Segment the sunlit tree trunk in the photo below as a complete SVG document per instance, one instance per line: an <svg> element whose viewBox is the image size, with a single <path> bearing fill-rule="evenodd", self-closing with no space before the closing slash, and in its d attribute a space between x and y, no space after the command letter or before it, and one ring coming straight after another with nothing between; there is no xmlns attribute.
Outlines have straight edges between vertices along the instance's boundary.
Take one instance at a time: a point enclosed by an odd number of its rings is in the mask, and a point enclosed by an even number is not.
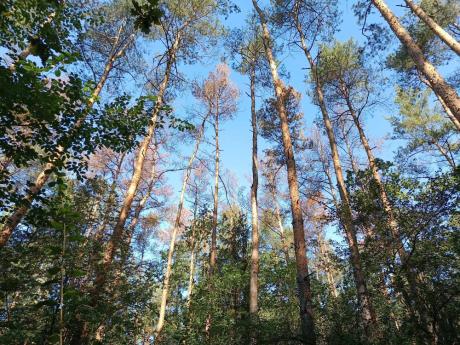
<svg viewBox="0 0 460 345"><path fill-rule="evenodd" d="M41 191L53 172L55 171L57 162L61 159L67 148L59 145L42 170L37 176L34 183L29 189L24 197L17 203L15 208L5 221L3 228L1 229L0 240L0 248L5 245L13 232L29 210L33 202ZM113 49L111 55L107 61L103 72L96 87L93 91L91 96L86 105L87 109L86 114L88 114L90 109L93 107L101 92L114 65L115 61L124 55L126 50L134 37L133 34L119 50ZM82 116L75 124L68 136L70 136L79 130L84 123L86 116ZM115 41L114 48L118 43L121 32Z"/></svg>
<svg viewBox="0 0 460 345"><path fill-rule="evenodd" d="M256 0L253 0L253 5L260 19L265 53L270 66L273 85L277 101L276 106L280 121L284 152L287 169L288 181L291 203L292 222L294 235L294 246L296 259L297 279L301 324L303 337L306 344L316 344L316 337L314 327L313 308L310 284L310 278L308 270L308 262L306 254L306 248L303 217L302 212L298 184L296 166L289 128L289 123L283 99L284 88L283 84L278 75L277 65L272 50L272 42L264 14L258 5Z"/></svg>
<svg viewBox="0 0 460 345"><path fill-rule="evenodd" d="M405 0L405 2L412 12L418 16L437 36L447 45L458 55L460 56L460 43L446 31L421 8L421 7L411 0Z"/></svg>
<svg viewBox="0 0 460 345"><path fill-rule="evenodd" d="M259 284L258 280L259 268L259 238L258 215L258 202L257 198L258 186L258 149L257 134L258 136L256 109L255 98L255 67L252 63L250 74L250 85L251 107L252 142L252 175L251 198L252 226L252 241L251 262L250 281L249 304L249 310L252 324L251 331L251 344L257 344L257 331L258 307L258 288Z"/></svg>
<svg viewBox="0 0 460 345"><path fill-rule="evenodd" d="M91 303L95 307L99 302L99 297L105 286L110 267L116 252L120 246L126 239L126 234L124 230L127 219L130 213L132 204L138 188L141 178L147 151L154 135L158 116L163 104L163 98L168 85L171 72L176 59L176 55L181 39L180 32L176 37L172 45L167 54L167 61L164 76L161 82L158 90L157 97L151 116L146 135L140 145L134 163L132 176L119 213L118 218L111 236L103 252L101 263L97 268ZM88 344L90 335L88 329L88 322L82 322L83 326L79 326L81 331L72 340L72 345L80 344L84 345Z"/></svg>
<svg viewBox="0 0 460 345"><path fill-rule="evenodd" d="M392 13L390 9L383 0L372 0L372 2L387 22L392 30L406 49L416 66L421 75L428 80L434 91L441 98L457 120L460 121L460 99L455 89L445 81L432 64L428 62L419 46L417 44L412 38L409 33L401 24L396 16Z"/></svg>
<svg viewBox="0 0 460 345"><path fill-rule="evenodd" d="M373 178L377 186L380 200L387 218L387 226L391 232L392 242L386 245L387 249L392 244L396 246L396 250L404 268L404 274L409 285L410 294L406 294L405 298L407 303L412 310L411 312L415 322L419 324L429 335L429 339L434 339L433 328L428 318L428 312L423 306L423 301L419 301L417 287L417 278L415 273L407 261L409 256L404 247L404 246L394 212L378 169L373 153L358 116L351 102L348 91L342 83L341 89L347 104L349 112L358 131L361 143L366 153ZM383 286L384 293L387 293L386 286ZM418 316L416 315L414 310L417 310ZM387 255L393 255L390 251ZM421 337L426 339L426 336Z"/></svg>
<svg viewBox="0 0 460 345"><path fill-rule="evenodd" d="M198 205L198 188L195 192L194 211L193 216L193 220L191 226L191 235L190 252L191 250L189 269L189 279L187 291L187 309L190 309L192 294L194 285L195 265L195 259L197 247L196 228L197 211Z"/></svg>
<svg viewBox="0 0 460 345"><path fill-rule="evenodd" d="M304 38L302 29L297 21L297 29L301 39L301 47L307 59L311 69L314 80L314 85L315 91L322 115L324 124L329 142L336 179L340 197L342 204L338 210L339 216L345 231L346 237L350 251L350 256L360 309L362 324L367 338L371 341L377 336L377 323L376 316L368 290L365 277L362 266L360 254L356 234L356 230L353 221L352 211L348 193L346 187L339 156L335 136L326 106L322 88L316 72L316 64L310 54Z"/></svg>
<svg viewBox="0 0 460 345"><path fill-rule="evenodd" d="M122 253L122 261L124 264L126 260L129 253L131 242L137 225L139 221L141 212L143 211L151 195L156 182L158 181L157 170L157 163L154 158L152 166L148 183L145 193L135 208L134 212L127 230L127 234L125 243L123 244ZM156 152L158 143L155 143L154 150Z"/></svg>
<svg viewBox="0 0 460 345"><path fill-rule="evenodd" d="M218 101L216 101L216 109L214 126L215 132L215 167L214 186L213 201L214 205L213 207L212 228L211 237L210 260L210 275L213 275L216 267L217 255L217 231L218 209L219 175L219 164L220 160L219 153L219 116Z"/></svg>
<svg viewBox="0 0 460 345"><path fill-rule="evenodd" d="M169 291L175 245L177 235L181 225L181 221L184 199L188 181L192 171L194 161L199 149L199 148L204 131L206 121L208 116L205 116L201 125L195 145L194 149L189 159L186 172L183 181L175 221L171 237L167 260L166 271L163 280L163 286L160 304L159 317L155 329L154 334L155 344L164 327L166 310Z"/></svg>
<svg viewBox="0 0 460 345"><path fill-rule="evenodd" d="M95 231L93 236L97 243L101 243L105 233L106 228L110 220L110 215L112 214L113 210L116 206L115 204L116 198L116 193L117 181L121 173L121 171L124 160L126 154L124 152L119 159L114 173L112 179L113 179L110 186L110 190L105 203L106 205L103 216L102 221L99 225Z"/></svg>

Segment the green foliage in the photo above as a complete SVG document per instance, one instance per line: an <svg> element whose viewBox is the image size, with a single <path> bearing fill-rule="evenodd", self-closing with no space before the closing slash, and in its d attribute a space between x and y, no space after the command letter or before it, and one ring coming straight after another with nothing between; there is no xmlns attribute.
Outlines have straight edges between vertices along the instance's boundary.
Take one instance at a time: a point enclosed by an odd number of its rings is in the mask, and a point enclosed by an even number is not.
<svg viewBox="0 0 460 345"><path fill-rule="evenodd" d="M146 34L149 34L152 23L156 24L160 24L160 19L163 13L158 6L159 0L149 0L141 4L135 0L132 0L133 7L131 10L131 14L136 17L134 24L135 28Z"/></svg>
<svg viewBox="0 0 460 345"><path fill-rule="evenodd" d="M426 57L435 65L441 65L446 63L449 59L449 49L424 22L420 20L410 12L405 18L407 28L409 32ZM431 0L422 0L419 5L437 24L444 28L455 22L460 12L460 8L456 2L451 0L442 2ZM416 78L417 76L415 65L404 46L401 45L396 51L388 57L387 63L389 67L403 74L401 80L405 85L415 80L409 77Z"/></svg>
<svg viewBox="0 0 460 345"><path fill-rule="evenodd" d="M433 150L445 160L453 160L460 148L455 139L458 135L450 120L445 117L438 107L432 107L430 103L430 91L420 91L416 89L403 90L399 88L397 89L396 102L399 107L399 114L389 118L394 128L395 137L405 139L407 142L406 147L401 150L401 155L406 155L416 153L422 150Z"/></svg>

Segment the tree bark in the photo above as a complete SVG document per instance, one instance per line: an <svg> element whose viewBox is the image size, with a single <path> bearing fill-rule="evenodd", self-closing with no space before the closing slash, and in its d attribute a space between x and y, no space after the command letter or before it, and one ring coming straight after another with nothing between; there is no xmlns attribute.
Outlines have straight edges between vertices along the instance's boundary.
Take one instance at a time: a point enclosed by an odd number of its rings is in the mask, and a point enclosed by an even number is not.
<svg viewBox="0 0 460 345"><path fill-rule="evenodd" d="M200 131L196 140L195 146L191 156L190 156L186 172L183 181L180 196L178 207L169 247L166 270L163 282L163 286L160 304L159 318L154 332L154 342L155 344L162 331L164 326L167 303L169 292L170 282L176 238L181 225L181 220L184 201L185 194L189 178L190 178L193 166L193 163L198 152L205 127L205 123L207 119L208 115L203 120L200 129Z"/></svg>
<svg viewBox="0 0 460 345"><path fill-rule="evenodd" d="M67 148L68 147L59 145L53 155L45 165L41 172L37 176L34 183L27 192L26 194L17 204L11 215L7 218L1 231L0 240L0 248L6 245L8 240L18 225L22 220L30 208L32 203L41 191L51 175L55 171L57 162L61 159ZM117 52L114 48L106 64L100 79L87 103L87 110L90 110L94 105L101 91L104 86L116 60L124 55L126 50L134 36L133 34L122 47ZM86 118L86 114L79 119L77 121L68 136L72 135L80 129ZM114 45L118 44L119 36L118 36Z"/></svg>
<svg viewBox="0 0 460 345"><path fill-rule="evenodd" d="M316 338L314 325L312 295L310 285L310 278L308 270L308 262L306 254L306 248L303 217L298 186L296 166L289 128L289 123L283 99L283 84L279 77L276 63L272 50L272 42L264 14L258 5L256 0L252 0L255 9L260 19L263 37L263 43L266 56L269 63L271 72L273 85L277 101L276 106L280 121L285 158L287 167L288 183L290 195L295 254L296 258L297 281L301 323L302 333L305 344L316 344Z"/></svg>
<svg viewBox="0 0 460 345"><path fill-rule="evenodd" d="M391 11L384 1L385 0L372 0L372 2L387 22L392 30L406 49L414 62L421 75L428 80L434 91L441 98L457 120L460 121L460 99L455 89L445 81L432 64L428 62L420 48L412 38L408 32L401 24L396 16Z"/></svg>
<svg viewBox="0 0 460 345"><path fill-rule="evenodd" d="M219 112L218 107L216 110L214 127L215 131L215 165L214 188L214 193L213 198L214 204L213 208L212 229L211 237L210 260L210 269L209 271L210 275L213 275L216 267L217 255L217 231L218 209L218 202L219 180L219 123ZM218 102L215 103L218 104Z"/></svg>
<svg viewBox="0 0 460 345"><path fill-rule="evenodd" d="M322 115L331 150L332 160L336 177L340 198L342 202L341 208L337 210L345 231L346 237L350 251L350 257L357 293L362 323L367 339L373 341L377 336L377 323L376 316L368 290L364 274L362 267L360 254L356 234L356 230L353 222L352 211L344 179L336 141L333 129L325 103L322 87L316 72L316 64L310 54L305 41L300 23L297 21L297 29L301 39L301 47L306 57L311 69L314 80L315 91Z"/></svg>
<svg viewBox="0 0 460 345"><path fill-rule="evenodd" d="M278 202L275 195L273 195L275 206L275 215L277 219L278 225L280 232L280 238L282 250L285 258L286 264L287 265L289 264L290 260L289 251L289 247L285 234L285 232L279 206Z"/></svg>
<svg viewBox="0 0 460 345"><path fill-rule="evenodd" d="M420 328L424 329L426 333L418 337L426 339L430 344L435 337L432 331L433 328L428 318L428 312L423 306L423 301L419 300L417 289L417 279L416 274L407 262L409 256L404 247L397 221L395 216L383 182L377 167L373 153L363 129L358 116L351 102L348 91L342 83L341 90L344 96L349 112L358 131L362 145L366 153L368 160L370 169L374 180L377 185L380 200L387 218L387 225L391 233L392 242L396 245L396 251L401 261L403 268L403 272L409 285L410 294L405 293L405 298L406 302L412 310L411 312L413 320ZM383 290L386 294L386 288L384 285ZM388 255L392 255L391 250ZM415 312L417 309L418 315ZM396 288L402 289L397 286Z"/></svg>
<svg viewBox="0 0 460 345"><path fill-rule="evenodd" d="M251 201L252 223L252 241L251 262L250 281L249 304L249 309L251 321L251 344L257 344L257 331L258 309L258 291L259 283L258 279L259 271L259 238L258 215L258 202L257 198L258 188L258 143L257 138L258 134L256 110L255 97L255 66L253 62L251 65L250 78L251 112L252 138L252 172Z"/></svg>
<svg viewBox="0 0 460 345"><path fill-rule="evenodd" d="M405 0L405 2L412 12L418 16L437 36L458 55L460 56L460 43L456 41L454 37L453 37L438 24L419 6L411 0Z"/></svg>
<svg viewBox="0 0 460 345"><path fill-rule="evenodd" d="M196 240L196 221L197 217L198 199L198 191L196 188L195 193L195 197L194 208L193 221L191 227L192 232L191 237L191 249L190 247L191 252L189 268L189 281L187 291L187 309L190 309L191 302L191 298L194 284L195 264Z"/></svg>
<svg viewBox="0 0 460 345"><path fill-rule="evenodd" d="M102 262L102 269L96 277L96 288L100 289L105 283L106 274L116 252L123 238L123 234L126 222L130 212L132 204L142 177L142 173L148 148L154 135L159 113L163 104L163 98L167 88L171 72L176 59L176 54L182 37L178 34L171 48L168 53L166 69L163 79L159 87L157 98L152 114L146 137L145 137L140 146L137 155L134 165L134 169L129 186L127 191L115 226L111 237L105 249Z"/></svg>

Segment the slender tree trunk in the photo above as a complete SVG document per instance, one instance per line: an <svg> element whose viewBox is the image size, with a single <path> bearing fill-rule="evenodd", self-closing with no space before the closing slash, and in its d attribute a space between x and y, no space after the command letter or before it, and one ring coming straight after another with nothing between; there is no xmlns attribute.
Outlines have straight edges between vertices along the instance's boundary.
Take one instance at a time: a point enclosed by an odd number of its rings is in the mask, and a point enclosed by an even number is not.
<svg viewBox="0 0 460 345"><path fill-rule="evenodd" d="M105 249L102 262L102 269L96 277L96 286L99 290L105 283L106 273L119 246L122 240L125 226L128 217L130 213L132 204L142 177L142 173L148 148L156 130L157 119L163 105L163 98L167 88L172 68L175 62L177 50L180 43L180 35L178 35L168 53L166 69L163 79L159 87L157 98L152 114L146 137L145 137L140 146L137 155L134 165L134 169L129 186L124 199L118 218L111 237Z"/></svg>
<svg viewBox="0 0 460 345"><path fill-rule="evenodd" d="M432 341L435 337L432 330L432 325L428 318L428 312L423 306L423 301L419 301L417 287L417 278L415 273L412 268L408 266L408 254L405 249L394 213L383 182L379 173L372 150L363 129L358 116L354 108L348 95L348 91L342 85L342 90L349 112L358 131L362 145L366 153L373 178L377 186L380 200L382 203L383 209L387 217L387 224L391 233L392 241L396 246L396 250L404 268L403 271L409 285L410 294L405 293L405 299L410 308L417 310L418 316L413 309L411 313L414 321L427 332L428 340L425 334L421 337L427 339L428 343L432 343ZM390 251L389 255L393 255Z"/></svg>
<svg viewBox="0 0 460 345"><path fill-rule="evenodd" d="M341 132L342 137L343 135L343 140L345 144L346 151L349 157L352 170L353 171L355 175L357 175L359 171L359 167L356 159L354 155L351 143L345 129L345 121L340 121L339 127Z"/></svg>
<svg viewBox="0 0 460 345"><path fill-rule="evenodd" d="M123 257L122 259L123 263L126 261L129 251L130 246L134 232L140 218L140 213L144 210L145 206L151 195L154 186L157 181L157 175L156 164L155 160L154 160L150 174L150 178L145 193L137 205L135 209L128 228L127 233L127 237L122 251L123 253ZM155 143L155 147L154 151L156 152L157 148L157 143Z"/></svg>
<svg viewBox="0 0 460 345"><path fill-rule="evenodd" d="M279 205L275 195L273 195L275 206L275 215L277 219L277 221L280 233L280 238L282 250L285 258L286 264L287 265L288 265L290 261L288 240L287 242L284 228Z"/></svg>
<svg viewBox="0 0 460 345"><path fill-rule="evenodd" d="M405 0L405 2L412 12L418 16L437 36L458 55L460 56L460 43L446 31L438 24L419 6L411 0Z"/></svg>
<svg viewBox="0 0 460 345"><path fill-rule="evenodd" d="M200 131L196 140L194 151L190 157L185 175L183 181L180 196L178 207L169 247L166 270L163 282L163 286L160 305L159 318L154 333L154 342L156 342L160 335L164 326L168 295L169 294L170 280L171 276L176 237L181 226L181 222L182 212L187 184L191 174L193 166L193 163L197 154L205 128L205 123L207 119L208 115L203 120L200 129Z"/></svg>
<svg viewBox="0 0 460 345"><path fill-rule="evenodd" d="M258 134L255 99L255 67L253 62L251 66L250 77L251 111L252 139L252 173L251 200L252 222L252 241L251 262L250 281L249 304L249 309L251 321L251 344L257 344L257 331L258 309L258 291L259 283L258 279L259 271L259 238L258 215L258 202L257 198L258 186L258 145L257 138Z"/></svg>
<svg viewBox="0 0 460 345"><path fill-rule="evenodd" d="M218 202L219 180L219 114L217 108L215 116L215 122L214 126L215 130L215 166L214 189L214 196L213 194L214 202L212 223L211 243L210 254L210 275L213 275L216 267L217 255L217 230L218 208Z"/></svg>
<svg viewBox="0 0 460 345"><path fill-rule="evenodd" d="M101 263L97 270L92 295L91 304L96 307L99 302L99 297L105 286L111 264L116 252L125 238L124 237L124 230L138 186L141 180L145 160L148 148L154 135L158 116L163 104L163 97L168 85L170 74L176 58L176 54L180 43L181 37L180 32L176 37L174 42L168 53L166 67L164 76L159 88L156 102L154 106L146 136L140 145L134 164L134 168L130 183L121 208L116 225L103 253ZM89 326L86 321L82 321L78 328L77 333L73 338L71 345L86 345L89 341Z"/></svg>
<svg viewBox="0 0 460 345"><path fill-rule="evenodd" d="M194 280L195 268L196 242L197 244L196 237L196 221L197 217L198 199L198 189L196 189L195 194L194 210L193 217L193 221L191 227L191 249L190 247L191 252L189 268L189 281L187 291L187 309L190 310L192 291L193 293Z"/></svg>
<svg viewBox="0 0 460 345"><path fill-rule="evenodd" d="M105 210L103 217L102 222L97 228L94 234L94 238L96 242L101 243L103 239L107 225L110 220L111 216L115 206L116 196L116 189L118 177L120 176L122 167L126 153L123 153L118 161L117 165L110 188L109 194L107 198Z"/></svg>
<svg viewBox="0 0 460 345"><path fill-rule="evenodd" d="M434 91L441 98L457 120L460 121L460 99L455 89L445 81L432 64L428 62L420 48L412 38L408 32L401 24L396 16L391 11L384 1L385 0L372 0L372 2L382 15L389 25L392 30L406 49L414 62L421 75L428 80Z"/></svg>
<svg viewBox="0 0 460 345"><path fill-rule="evenodd" d="M26 194L16 205L11 215L7 218L1 231L0 240L0 248L5 245L13 232L24 217L30 208L32 203L41 191L51 175L55 171L57 162L61 159L67 148L68 147L59 145L54 153L46 164L41 172L37 176L34 183L26 193ZM114 48L106 64L100 79L90 98L87 103L87 114L94 105L101 91L104 86L116 60L123 56L127 48L134 37L133 34L130 39L117 51ZM76 123L66 138L76 133L84 123L87 115L83 115ZM116 41L114 46L118 45L119 36Z"/></svg>
<svg viewBox="0 0 460 345"><path fill-rule="evenodd" d="M289 122L283 99L283 84L278 75L277 66L273 55L271 38L268 29L264 13L257 4L257 0L252 0L255 9L259 16L262 30L264 48L267 59L269 63L272 76L273 85L277 100L276 105L280 121L287 171L291 203L292 221L294 236L294 244L296 260L298 292L302 333L306 344L316 344L316 337L314 328L313 307L308 268L308 262L306 254L306 248L303 217L299 192L298 185L296 166L289 128Z"/></svg>
<svg viewBox="0 0 460 345"><path fill-rule="evenodd" d="M61 263L61 273L60 288L59 319L59 345L64 345L64 331L65 327L64 318L64 295L65 273L65 265L66 243L66 227L64 223L63 230L62 252L61 255L62 258Z"/></svg>
<svg viewBox="0 0 460 345"><path fill-rule="evenodd" d="M356 230L353 222L352 211L344 179L335 137L333 129L325 103L322 88L316 72L316 65L310 54L303 36L303 31L297 22L298 31L301 37L301 46L310 65L314 79L315 85L315 91L322 115L331 150L333 166L336 174L336 178L340 197L342 202L342 206L338 211L346 234L346 238L350 249L350 256L360 309L362 324L367 338L372 342L377 335L377 323L376 316L368 290L364 274L362 267L360 254L356 234Z"/></svg>
<svg viewBox="0 0 460 345"><path fill-rule="evenodd" d="M283 224L283 220L281 216L280 207L280 206L277 199L277 192L276 187L275 176L272 176L272 180L270 183L271 185L269 189L274 203L275 209L275 215L280 233L281 249L284 255L286 263L286 265L288 265L290 261L289 250L289 246L286 238L285 231Z"/></svg>
<svg viewBox="0 0 460 345"><path fill-rule="evenodd" d="M329 256L329 252L327 249L327 245L323 236L321 227L319 225L317 228L317 236L319 251L321 256L324 263L324 271L326 272L326 276L328 283L329 289L334 298L337 298L338 296L335 279L333 274L333 270L331 268L331 262Z"/></svg>

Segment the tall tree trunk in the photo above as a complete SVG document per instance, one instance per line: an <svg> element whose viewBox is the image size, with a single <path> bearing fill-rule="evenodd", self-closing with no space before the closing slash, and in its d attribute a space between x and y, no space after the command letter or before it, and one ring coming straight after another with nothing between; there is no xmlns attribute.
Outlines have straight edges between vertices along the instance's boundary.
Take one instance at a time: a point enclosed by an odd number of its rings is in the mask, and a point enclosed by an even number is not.
<svg viewBox="0 0 460 345"><path fill-rule="evenodd" d="M373 178L377 186L380 200L387 218L387 225L391 233L392 241L396 246L396 250L404 268L403 271L409 285L410 294L405 294L405 299L410 308L417 310L418 314L417 316L414 310L411 312L412 317L419 327L423 328L428 336L427 342L430 344L435 337L432 330L433 328L428 318L428 312L423 306L423 301L419 301L417 287L417 279L416 274L407 262L409 255L406 251L401 236L398 223L397 222L383 182L377 167L373 153L358 116L350 99L348 90L344 87L342 82L342 92L346 101L349 112L358 131L362 145L366 153ZM427 339L426 335L420 337ZM389 255L393 255L390 251Z"/></svg>
<svg viewBox="0 0 460 345"><path fill-rule="evenodd" d="M163 105L163 98L168 85L170 74L176 59L176 55L181 39L181 35L179 32L167 54L167 60L165 72L162 82L160 84L155 104L152 113L146 136L140 145L138 151L134 164L134 169L119 215L112 234L104 250L101 263L97 269L91 301L91 306L97 306L99 302L99 298L104 289L111 264L116 252L124 240L124 229L141 177L148 148L154 135L157 122L158 115ZM72 340L71 345L86 345L89 341L89 326L87 321L81 321L77 328L77 333Z"/></svg>
<svg viewBox="0 0 460 345"><path fill-rule="evenodd" d="M252 241L251 262L250 281L249 304L249 309L251 321L251 344L257 344L257 330L258 308L258 289L259 283L258 279L259 271L259 238L258 215L258 202L257 198L258 186L258 145L257 138L258 134L256 110L255 99L255 67L254 62L251 64L250 79L251 111L252 139L252 175L251 198L252 224Z"/></svg>
<svg viewBox="0 0 460 345"><path fill-rule="evenodd" d="M286 264L287 265L288 265L290 261L288 240L287 242L284 228L279 205L275 195L273 195L275 206L275 215L277 219L277 221L280 233L280 238L282 250L285 258Z"/></svg>
<svg viewBox="0 0 460 345"><path fill-rule="evenodd" d="M331 261L329 255L329 251L328 251L326 242L323 235L321 226L317 226L317 237L319 252L321 256L324 263L324 271L326 272L326 276L328 283L329 289L333 297L336 298L339 296L337 291L336 284L332 268L331 267Z"/></svg>
<svg viewBox="0 0 460 345"><path fill-rule="evenodd" d="M358 177L359 169L355 156L354 156L351 144L347 134L345 130L345 121L341 119L340 118L340 122L338 126L340 129L346 149L348 155L350 160L352 170L356 177L357 175ZM365 225L362 226L362 229L367 238L373 239L375 235L375 234L371 226L365 224ZM364 186L360 183L360 188L364 193L365 189Z"/></svg>
<svg viewBox="0 0 460 345"><path fill-rule="evenodd" d="M281 249L284 255L286 265L288 265L290 261L289 250L289 244L286 238L285 231L283 224L283 220L281 216L280 207L277 197L276 177L276 173L272 174L270 173L267 177L269 180L269 191L273 200L274 205L275 209L275 214L276 220L278 224L280 239L281 245Z"/></svg>
<svg viewBox="0 0 460 345"><path fill-rule="evenodd" d="M163 98L167 88L171 72L176 59L176 54L180 43L181 37L179 33L168 53L167 62L164 76L159 88L155 105L151 117L147 133L139 148L134 165L134 169L128 189L124 198L123 204L119 213L118 219L113 231L112 235L105 249L102 262L102 269L96 277L96 289L100 289L105 284L106 274L116 252L123 238L124 228L131 209L132 204L142 177L142 173L148 148L156 130L157 119L163 105Z"/></svg>
<svg viewBox="0 0 460 345"><path fill-rule="evenodd" d="M356 176L357 175L359 171L359 167L355 156L353 150L352 145L350 142L345 126L345 120L341 118L339 118L339 124L338 126L339 128L345 144L346 151L350 160L350 164L353 172Z"/></svg>
<svg viewBox="0 0 460 345"><path fill-rule="evenodd" d="M213 208L212 229L211 237L210 260L210 269L209 271L210 275L213 275L216 267L217 255L217 231L218 209L218 202L219 180L219 116L218 109L216 109L214 128L215 130L215 165L214 188L214 193L213 198L214 204Z"/></svg>
<svg viewBox="0 0 460 345"><path fill-rule="evenodd" d="M200 131L197 137L194 149L190 157L185 175L183 181L180 196L178 207L169 247L166 270L163 282L163 286L160 304L159 317L154 333L154 342L156 343L164 327L167 302L169 291L175 245L177 235L181 225L181 221L184 199L187 186L192 170L194 161L198 151L205 128L205 123L209 114L204 118L200 128Z"/></svg>
<svg viewBox="0 0 460 345"><path fill-rule="evenodd" d="M195 192L194 210L193 217L193 221L191 227L192 232L191 235L191 242L190 249L191 251L189 269L189 281L187 291L187 309L190 310L192 292L193 292L194 281L195 267L196 243L197 243L196 238L196 223L198 207L198 189L196 189Z"/></svg>
<svg viewBox="0 0 460 345"><path fill-rule="evenodd" d="M350 251L350 256L360 309L362 324L367 338L371 341L377 336L377 323L376 316L368 290L364 274L362 267L360 254L356 234L356 230L353 222L352 211L344 179L336 141L333 129L326 106L322 88L316 72L316 64L310 54L304 38L302 28L297 20L297 27L301 40L301 46L308 61L313 74L315 91L322 115L331 150L332 160L336 177L340 198L342 202L342 206L338 210L346 235L346 237Z"/></svg>
<svg viewBox="0 0 460 345"><path fill-rule="evenodd" d="M420 48L412 38L408 32L401 24L396 16L391 11L384 1L385 0L372 0L372 2L382 15L402 44L407 50L421 75L428 80L434 91L444 102L458 121L460 121L460 99L455 89L445 81L432 64L428 62Z"/></svg>
<svg viewBox="0 0 460 345"><path fill-rule="evenodd" d="M447 45L458 55L460 56L460 43L446 31L438 24L419 6L411 0L405 0L405 2L412 12L418 16L437 36Z"/></svg>
<svg viewBox="0 0 460 345"><path fill-rule="evenodd" d="M283 99L284 90L283 84L278 75L277 67L272 50L272 42L264 14L258 5L256 0L252 0L255 9L259 16L262 30L264 48L267 59L269 63L271 72L273 85L277 101L276 106L279 115L285 158L287 167L288 183L290 195L295 254L296 258L297 281L302 333L306 344L316 344L316 337L314 328L313 307L308 268L308 262L306 254L306 248L303 217L299 192L296 166L289 128L289 122Z"/></svg>
<svg viewBox="0 0 460 345"><path fill-rule="evenodd" d="M127 235L126 240L124 244L124 248L122 248L122 259L123 265L126 260L129 253L130 246L135 229L139 221L141 212L144 210L145 206L151 195L154 186L157 181L158 175L157 177L156 163L154 159L147 188L144 195L138 203L135 209L129 225L127 231ZM154 151L157 152L157 143L155 143L155 147Z"/></svg>
<svg viewBox="0 0 460 345"><path fill-rule="evenodd" d="M119 159L116 168L115 172L113 175L109 193L105 203L106 205L102 219L101 224L95 230L93 237L97 243L101 243L104 236L106 227L110 220L113 211L115 207L116 195L116 189L118 177L120 176L122 167L124 160L126 154L124 152Z"/></svg>
<svg viewBox="0 0 460 345"><path fill-rule="evenodd" d="M32 203L41 191L51 175L55 171L57 162L62 158L68 147L59 145L42 170L37 176L34 183L26 193L26 194L16 205L12 213L6 220L0 234L0 248L5 245L13 232L24 217L30 208ZM117 51L114 47L110 55L100 79L87 103L87 110L85 115L78 119L68 135L65 137L67 138L75 134L80 129L84 122L89 111L94 105L101 91L104 86L116 60L123 56L126 50L134 37L133 34L121 48ZM116 46L120 37L118 36L114 44Z"/></svg>

